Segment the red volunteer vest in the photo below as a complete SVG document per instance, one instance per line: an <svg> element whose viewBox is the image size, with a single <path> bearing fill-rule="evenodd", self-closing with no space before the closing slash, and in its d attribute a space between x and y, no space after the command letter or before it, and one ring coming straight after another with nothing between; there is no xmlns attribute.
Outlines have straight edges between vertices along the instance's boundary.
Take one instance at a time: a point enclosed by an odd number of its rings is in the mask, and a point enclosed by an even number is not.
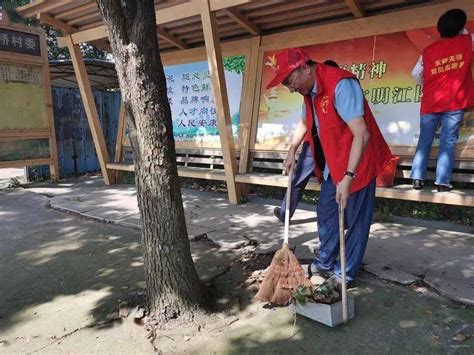
<svg viewBox="0 0 474 355"><path fill-rule="evenodd" d="M319 135L326 162L328 164L331 176L335 184L339 183L343 178L346 171L353 138L352 132L348 126L338 114L334 105L335 88L340 80L344 78L355 78L351 73L345 70L324 65L316 64L317 94L314 98L314 106L319 125ZM350 193L358 191L366 186L381 172L392 157L390 150L383 137L368 105L364 97L364 119L370 135L370 139L356 170L357 177L353 180ZM307 130L311 132L314 120L312 116L311 101L310 96L305 96ZM315 157L315 174L319 181L322 182L322 172L318 169ZM311 138L310 142L314 158L315 152L313 140Z"/></svg>
<svg viewBox="0 0 474 355"><path fill-rule="evenodd" d="M463 109L474 105L474 87L471 70L472 56L472 39L471 35L459 35L452 38L444 38L435 42L423 50L423 94L421 102L421 113L425 114Z"/></svg>

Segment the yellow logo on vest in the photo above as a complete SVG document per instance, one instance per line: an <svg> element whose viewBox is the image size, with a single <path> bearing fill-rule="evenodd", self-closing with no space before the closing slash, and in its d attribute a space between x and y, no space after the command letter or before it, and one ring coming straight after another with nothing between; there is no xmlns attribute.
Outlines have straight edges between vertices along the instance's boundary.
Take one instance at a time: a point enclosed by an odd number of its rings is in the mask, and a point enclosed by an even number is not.
<svg viewBox="0 0 474 355"><path fill-rule="evenodd" d="M324 96L321 100L320 107L323 113L328 113L328 111L329 101L328 96Z"/></svg>

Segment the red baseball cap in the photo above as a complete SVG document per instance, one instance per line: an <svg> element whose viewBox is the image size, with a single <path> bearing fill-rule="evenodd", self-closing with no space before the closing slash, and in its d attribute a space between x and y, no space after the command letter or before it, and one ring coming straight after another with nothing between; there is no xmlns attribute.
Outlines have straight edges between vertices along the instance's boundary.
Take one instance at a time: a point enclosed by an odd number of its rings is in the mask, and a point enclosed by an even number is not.
<svg viewBox="0 0 474 355"><path fill-rule="evenodd" d="M271 66L275 71L275 76L266 87L267 89L278 85L287 78L290 73L296 69L300 67L311 59L307 53L303 49L299 48L291 48L278 52L273 55L266 64Z"/></svg>

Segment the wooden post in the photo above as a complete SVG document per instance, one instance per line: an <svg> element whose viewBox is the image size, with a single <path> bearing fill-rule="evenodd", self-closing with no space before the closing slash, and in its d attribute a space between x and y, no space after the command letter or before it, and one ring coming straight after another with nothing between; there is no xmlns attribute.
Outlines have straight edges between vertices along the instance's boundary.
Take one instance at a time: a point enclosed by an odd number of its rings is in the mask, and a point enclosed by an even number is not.
<svg viewBox="0 0 474 355"><path fill-rule="evenodd" d="M260 46L258 53L257 58L257 67L256 74L254 95L253 102L253 108L251 125L250 144L250 149L253 149L255 147L258 125L258 120L260 105L260 100L261 86L263 71L263 55L264 51Z"/></svg>
<svg viewBox="0 0 474 355"><path fill-rule="evenodd" d="M240 189L235 180L235 176L237 172L237 166L234 139L233 136L228 99L220 43L215 14L211 12L210 7L209 0L194 0L200 6L200 10L205 41L208 63L210 71L212 84L212 88L215 99L221 145L224 162L225 173L228 191L229 201L232 205L240 203Z"/></svg>
<svg viewBox="0 0 474 355"><path fill-rule="evenodd" d="M114 183L112 171L107 170L107 164L109 159L106 145L102 129L100 125L99 117L97 111L89 79L88 80L87 70L78 44L73 44L72 37L69 35L65 37L69 50L80 92L86 113L92 136L105 184L109 185Z"/></svg>
<svg viewBox="0 0 474 355"><path fill-rule="evenodd" d="M52 92L49 67L48 50L46 42L46 37L44 33L40 37L40 43L42 56L44 61L44 65L42 67L44 95L45 101L48 126L50 132L49 143L50 156L53 162L49 165L50 169L50 175L53 181L57 181L59 178L59 171L57 151L57 145L55 132L55 128L53 106Z"/></svg>
<svg viewBox="0 0 474 355"><path fill-rule="evenodd" d="M239 144L240 148L239 173L247 173L250 153L250 142L252 122L253 106L256 104L254 98L256 87L259 51L261 36L252 37L251 50L247 58L244 73L244 83L242 93L241 107ZM244 196L248 196L248 184L246 184L241 186L241 191Z"/></svg>
<svg viewBox="0 0 474 355"><path fill-rule="evenodd" d="M123 158L123 141L125 133L126 123L126 115L124 106L123 101L121 101L120 108L117 133L115 148L114 163L120 163ZM115 181L117 182L121 181L122 171L117 170L115 174Z"/></svg>

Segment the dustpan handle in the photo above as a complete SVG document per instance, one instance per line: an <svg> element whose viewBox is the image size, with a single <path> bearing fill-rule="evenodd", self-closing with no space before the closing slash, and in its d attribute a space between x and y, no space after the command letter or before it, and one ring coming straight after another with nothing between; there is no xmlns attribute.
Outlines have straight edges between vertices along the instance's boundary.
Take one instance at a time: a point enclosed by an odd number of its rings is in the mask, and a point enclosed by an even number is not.
<svg viewBox="0 0 474 355"><path fill-rule="evenodd" d="M293 174L293 165L291 165L288 175L288 183L286 197L285 218L284 217L285 222L284 229L284 243L288 244L289 236L289 228L290 212L289 208L291 201L292 180Z"/></svg>
<svg viewBox="0 0 474 355"><path fill-rule="evenodd" d="M347 323L348 319L347 298L346 272L346 261L345 248L344 225L344 210L342 207L341 203L338 204L339 216L339 228L340 250L340 259L342 279L341 281L342 301L342 308L343 322Z"/></svg>

